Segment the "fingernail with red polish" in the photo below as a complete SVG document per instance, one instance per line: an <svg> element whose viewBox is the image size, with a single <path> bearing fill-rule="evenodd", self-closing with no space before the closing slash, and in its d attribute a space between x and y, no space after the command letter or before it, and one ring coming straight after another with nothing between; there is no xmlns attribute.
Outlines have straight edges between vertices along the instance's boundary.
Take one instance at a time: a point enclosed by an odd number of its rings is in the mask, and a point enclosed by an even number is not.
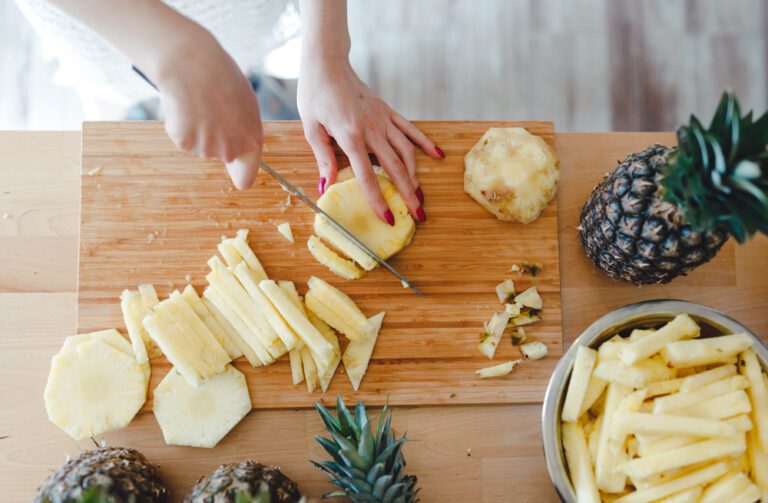
<svg viewBox="0 0 768 503"><path fill-rule="evenodd" d="M318 182L318 195L322 196L325 189L326 179L327 178L321 177Z"/></svg>
<svg viewBox="0 0 768 503"><path fill-rule="evenodd" d="M419 207L416 212L418 221L422 223L426 222L427 218L424 209L421 207Z"/></svg>
<svg viewBox="0 0 768 503"><path fill-rule="evenodd" d="M445 154L441 148L437 146L436 145L435 149L438 154L440 157L441 158L445 158Z"/></svg>
<svg viewBox="0 0 768 503"><path fill-rule="evenodd" d="M392 211L388 209L385 213L384 215L387 222L390 226L394 226L395 224L395 220Z"/></svg>
<svg viewBox="0 0 768 503"><path fill-rule="evenodd" d="M416 191L415 189L415 194L421 205L422 204L423 206L424 202L424 196L421 188L419 187L417 187Z"/></svg>

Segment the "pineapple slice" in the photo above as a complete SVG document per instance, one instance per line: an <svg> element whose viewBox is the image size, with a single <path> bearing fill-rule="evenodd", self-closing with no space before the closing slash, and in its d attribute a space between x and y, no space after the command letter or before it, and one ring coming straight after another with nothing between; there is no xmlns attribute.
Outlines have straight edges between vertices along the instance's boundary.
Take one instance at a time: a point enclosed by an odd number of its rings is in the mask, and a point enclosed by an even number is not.
<svg viewBox="0 0 768 503"><path fill-rule="evenodd" d="M160 354L160 350L143 327L142 320L159 301L152 285L140 285L138 291L124 290L120 297L123 317L133 349L140 364L144 363Z"/></svg>
<svg viewBox="0 0 768 503"><path fill-rule="evenodd" d="M234 270L235 275L256 304L261 313L276 333L287 349L290 350L294 348L298 340L295 334L282 317L275 307L260 289L258 285L260 281L245 263L239 263Z"/></svg>
<svg viewBox="0 0 768 503"><path fill-rule="evenodd" d="M135 358L138 363L138 358L133 349L132 345L115 329L110 329L90 333L71 336L66 337L60 353L75 353L78 345L93 340L98 340L108 345L130 357ZM147 361L143 363L139 362L148 384L151 372L150 363Z"/></svg>
<svg viewBox="0 0 768 503"><path fill-rule="evenodd" d="M197 293L191 285L187 285L182 293L183 298L200 318L224 349L232 360L236 359L244 354L232 337L229 331L224 328L221 324L214 316L206 305L200 298Z"/></svg>
<svg viewBox="0 0 768 503"><path fill-rule="evenodd" d="M475 373L481 378L489 378L506 376L512 372L516 366L520 364L523 361L519 359L517 360L511 360L497 365L476 370Z"/></svg>
<svg viewBox="0 0 768 503"><path fill-rule="evenodd" d="M332 345L326 341L316 328L309 321L300 308L295 305L274 280L265 280L259 283L259 287L269 299L296 334L312 352L313 356L327 368L330 364L334 355L334 350Z"/></svg>
<svg viewBox="0 0 768 503"><path fill-rule="evenodd" d="M304 298L307 308L316 314L319 318L351 340L363 340L371 337L375 330L373 326L352 300L346 294L324 281L314 276L308 280L309 290Z"/></svg>
<svg viewBox="0 0 768 503"><path fill-rule="evenodd" d="M539 310L543 308L543 302L535 286L532 286L519 294L515 295L514 299L515 303L521 306L528 307L532 309Z"/></svg>
<svg viewBox="0 0 768 503"><path fill-rule="evenodd" d="M493 359L497 347L500 341L509 320L509 314L506 310L498 313L494 313L489 321L484 324L484 331L481 337L481 341L478 346L478 350L490 359Z"/></svg>
<svg viewBox="0 0 768 503"><path fill-rule="evenodd" d="M184 378L172 369L154 391L153 412L163 433L165 444L212 448L251 410L251 401L244 375L229 365L224 372L208 379L198 387L191 387Z"/></svg>
<svg viewBox="0 0 768 503"><path fill-rule="evenodd" d="M128 355L105 342L100 337L76 344L73 351L62 352L54 356L44 395L46 409L49 419L75 440L97 435L126 426L140 409L146 399L147 380L144 371L133 355Z"/></svg>
<svg viewBox="0 0 768 503"><path fill-rule="evenodd" d="M367 319L374 328L373 335L366 339L357 341L351 341L347 346L342 358L346 372L355 391L357 391L365 374L371 358L385 314L385 312L381 312Z"/></svg>
<svg viewBox="0 0 768 503"><path fill-rule="evenodd" d="M320 239L313 235L309 239L307 243L308 248L311 254L320 264L325 266L333 273L345 279L357 279L363 276L363 271L351 260L344 259L324 244Z"/></svg>
<svg viewBox="0 0 768 503"><path fill-rule="evenodd" d="M213 308L230 324L256 356L263 366L273 363L274 359L251 330L229 304L216 288L210 286L203 291L203 300L208 301Z"/></svg>
<svg viewBox="0 0 768 503"><path fill-rule="evenodd" d="M307 389L309 393L313 393L319 384L318 372L312 355L308 347L305 347L300 350L300 354L303 367Z"/></svg>
<svg viewBox="0 0 768 503"><path fill-rule="evenodd" d="M277 225L277 229L280 234L287 240L291 243L295 242L290 223L286 222Z"/></svg>
<svg viewBox="0 0 768 503"><path fill-rule="evenodd" d="M317 202L318 206L358 238L375 253L385 260L400 251L409 244L415 232L415 224L402 198L393 184L385 175L377 174L378 181L384 197L395 217L395 226L390 226L380 220L373 212L356 177L332 185ZM359 264L366 270L372 270L377 264L368 254L339 232L321 215L316 215L314 225L316 234Z"/></svg>

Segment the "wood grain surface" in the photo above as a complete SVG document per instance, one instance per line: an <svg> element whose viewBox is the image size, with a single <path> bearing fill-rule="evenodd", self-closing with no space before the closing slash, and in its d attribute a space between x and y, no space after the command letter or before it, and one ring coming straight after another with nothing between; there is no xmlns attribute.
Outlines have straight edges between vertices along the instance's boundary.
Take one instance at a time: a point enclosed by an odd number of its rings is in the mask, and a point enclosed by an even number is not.
<svg viewBox="0 0 768 503"><path fill-rule="evenodd" d="M0 132L0 218L0 251L0 426L0 484L3 502L19 503L32 501L37 486L70 455L93 445L88 441L74 442L47 420L42 395L51 359L65 336L75 334L80 175L79 132ZM647 133L595 134L568 133L555 135L562 171L559 210L564 335L569 343L595 318L627 303L650 298L678 298L707 304L731 315L765 338L768 332L768 239L761 236L738 248L729 242L716 259L669 285L638 288L613 282L593 270L576 239L578 211L594 185L627 154L657 142L672 143L672 134ZM540 405L532 404L397 407L393 426L410 437L405 449L409 472L418 475L423 502L497 502L502 501L559 502L548 478L540 442ZM152 414L140 414L127 428L103 436L106 443L138 448L161 466L161 474L172 493L172 502L179 502L197 479L222 463L250 458L278 465L314 498L331 488L325 476L311 466L307 460L324 458L312 437L323 430L313 411L301 410L252 411L213 451L165 446Z"/></svg>
<svg viewBox="0 0 768 503"><path fill-rule="evenodd" d="M121 290L146 282L155 284L161 297L184 287L186 274L200 293L206 285L207 260L214 252L221 235L242 227L250 229L249 241L271 278L293 280L303 294L309 276L320 276L348 293L368 317L383 310L387 312L368 371L359 391L355 393L345 375L337 375L325 395L307 393L305 384L292 385L287 356L269 367L252 368L243 358L235 364L246 375L254 408L311 407L316 400L333 401L340 391L347 400L363 399L370 404L407 404L540 402L551 370L562 350L557 233L557 209L554 200L535 223L525 226L497 220L463 192L464 155L494 122L419 123L420 127L447 153L444 160L433 160L420 152L416 155L420 183L428 197L425 206L429 221L419 227L411 245L389 262L428 294L422 298L403 288L399 280L380 267L356 282L339 279L312 258L305 244L312 231L313 214L299 202L285 210L286 194L274 180L263 174L253 191L234 192L222 164L179 153L168 139L160 122L84 124L78 312L78 333L116 327L124 332L118 298ZM520 366L509 379L478 379L473 372L477 369L521 356L508 337L502 340L492 363L476 349L484 321L501 308L494 287L505 278L519 275L507 273L512 264L535 259L544 263L544 274L519 278L519 290L535 283L544 300L543 322L525 328L531 339L546 342L552 355L545 360ZM266 123L264 160L310 194L316 192L317 174L314 159L298 122ZM525 126L554 145L552 123L506 123ZM171 367L163 356L153 360L151 390ZM277 223L290 222L297 243L292 244L276 231ZM340 168L349 162L339 154Z"/></svg>

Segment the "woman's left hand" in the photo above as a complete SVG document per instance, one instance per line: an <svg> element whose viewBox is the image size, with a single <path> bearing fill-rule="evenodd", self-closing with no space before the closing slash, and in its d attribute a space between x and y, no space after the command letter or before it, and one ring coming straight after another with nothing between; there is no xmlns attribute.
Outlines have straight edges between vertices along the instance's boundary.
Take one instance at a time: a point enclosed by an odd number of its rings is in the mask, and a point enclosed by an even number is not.
<svg viewBox="0 0 768 503"><path fill-rule="evenodd" d="M333 138L348 157L354 172L375 213L385 222L394 225L394 217L381 192L368 153L372 152L397 188L414 218L421 223L427 220L423 207L424 197L417 178L414 144L418 145L430 157L443 159L444 153L424 133L380 99L355 73L347 61L328 62L316 61L309 63L304 61L298 88L298 106L307 140L317 160L319 169L318 193L322 194L336 180L337 166L332 144Z"/></svg>

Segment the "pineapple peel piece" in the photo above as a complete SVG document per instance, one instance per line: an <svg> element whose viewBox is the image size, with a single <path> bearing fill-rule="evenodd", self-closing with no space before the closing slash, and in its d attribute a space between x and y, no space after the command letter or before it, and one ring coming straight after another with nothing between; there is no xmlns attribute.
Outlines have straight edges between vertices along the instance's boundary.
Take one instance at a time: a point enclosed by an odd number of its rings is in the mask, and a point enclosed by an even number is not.
<svg viewBox="0 0 768 503"><path fill-rule="evenodd" d="M559 176L559 162L552 148L540 137L531 134L523 128L489 128L480 139L465 156L464 191L500 220L517 222L527 224L536 220L549 202L556 195Z"/></svg>
<svg viewBox="0 0 768 503"><path fill-rule="evenodd" d="M172 369L154 391L153 412L163 433L166 444L210 448L214 447L251 410L251 401L244 375L229 365L224 372L207 379L196 388L189 385L183 377Z"/></svg>
<svg viewBox="0 0 768 503"><path fill-rule="evenodd" d="M511 373L523 360L518 359L516 360L511 360L497 365L476 370L475 373L481 378L503 377Z"/></svg>

